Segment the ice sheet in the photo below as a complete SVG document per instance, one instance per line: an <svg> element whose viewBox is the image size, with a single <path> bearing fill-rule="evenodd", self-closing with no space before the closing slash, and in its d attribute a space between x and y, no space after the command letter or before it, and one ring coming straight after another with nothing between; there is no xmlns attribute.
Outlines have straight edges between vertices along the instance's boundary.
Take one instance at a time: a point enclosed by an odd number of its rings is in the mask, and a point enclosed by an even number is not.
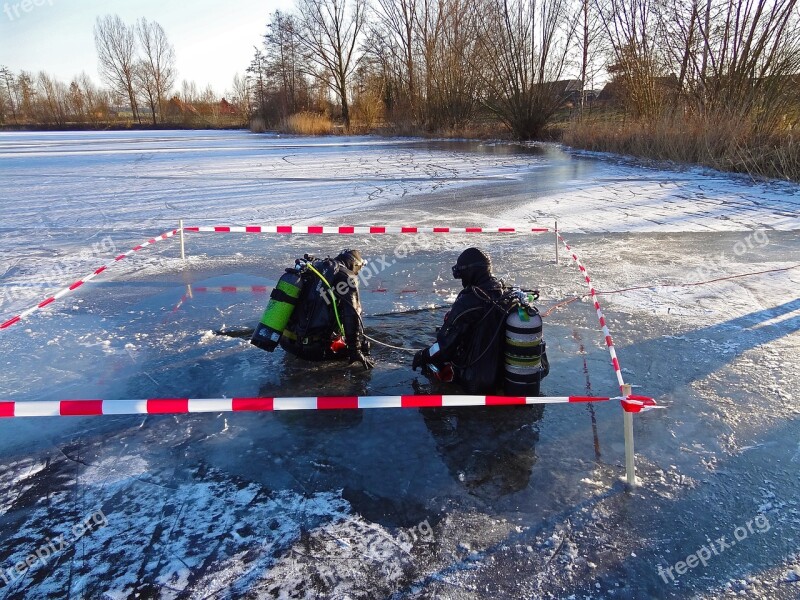
<svg viewBox="0 0 800 600"><path fill-rule="evenodd" d="M0 483L5 490L0 511L0 598L39 597L58 593L76 597L226 597L565 598L718 597L743 593L773 598L796 597L798 514L798 410L800 333L798 187L699 170L649 165L550 147L370 138L293 138L234 132L106 132L98 133L0 133L3 312L10 316L121 252L178 224L327 224L496 225L528 222L547 227L555 220L587 266L604 307L626 379L669 409L636 417L637 457L642 488L627 493L620 483L624 455L618 405L549 406L546 410L373 410L349 412L0 420ZM492 254L497 274L509 282L542 290L541 310L587 292L568 256L554 265L554 236L267 237L241 234L192 234L187 237L188 262L178 259L176 239L157 244L0 335L0 397L18 399L421 393L445 391L409 370L409 352L376 347L379 368L370 373L340 364L311 366L213 331L253 326L267 298L247 288L270 285L302 252L335 253L344 245L362 248L378 271L361 286L368 333L394 346L419 347L430 342L458 288L448 271L463 247L478 243ZM544 321L552 370L543 393L609 395L616 384L593 309L585 297L554 309ZM674 580L659 575L713 539L757 521L771 525ZM99 510L107 523L16 576L15 565Z"/></svg>

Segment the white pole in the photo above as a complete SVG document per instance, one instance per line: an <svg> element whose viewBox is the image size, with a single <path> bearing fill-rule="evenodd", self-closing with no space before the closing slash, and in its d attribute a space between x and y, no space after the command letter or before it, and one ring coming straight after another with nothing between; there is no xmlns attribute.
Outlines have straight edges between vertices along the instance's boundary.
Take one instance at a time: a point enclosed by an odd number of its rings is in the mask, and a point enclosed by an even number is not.
<svg viewBox="0 0 800 600"><path fill-rule="evenodd" d="M629 486L634 487L637 485L635 471L634 439L633 434L633 413L624 411L624 434L625 448L626 472L627 482ZM631 386L627 384L622 387L623 396L627 397L631 394L632 390Z"/></svg>
<svg viewBox="0 0 800 600"><path fill-rule="evenodd" d="M180 247L181 259L185 261L186 260L185 253L184 227L182 218L179 221L180 243Z"/></svg>
<svg viewBox="0 0 800 600"><path fill-rule="evenodd" d="M559 245L558 230L557 221L556 219L554 228L555 234L555 263L558 264L559 262Z"/></svg>

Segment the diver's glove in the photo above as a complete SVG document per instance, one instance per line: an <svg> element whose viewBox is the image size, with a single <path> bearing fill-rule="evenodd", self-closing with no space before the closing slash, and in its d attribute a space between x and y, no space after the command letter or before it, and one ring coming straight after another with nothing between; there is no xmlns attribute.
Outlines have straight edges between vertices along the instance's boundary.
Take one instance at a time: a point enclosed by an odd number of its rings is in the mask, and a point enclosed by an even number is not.
<svg viewBox="0 0 800 600"><path fill-rule="evenodd" d="M417 368L426 366L430 362L430 358L429 349L426 348L415 353L412 363L412 370L416 371Z"/></svg>
<svg viewBox="0 0 800 600"><path fill-rule="evenodd" d="M373 369L376 363L371 359L366 357L359 349L354 349L356 350L351 351L349 357L349 364L353 364L353 363L358 361L364 366L365 370Z"/></svg>

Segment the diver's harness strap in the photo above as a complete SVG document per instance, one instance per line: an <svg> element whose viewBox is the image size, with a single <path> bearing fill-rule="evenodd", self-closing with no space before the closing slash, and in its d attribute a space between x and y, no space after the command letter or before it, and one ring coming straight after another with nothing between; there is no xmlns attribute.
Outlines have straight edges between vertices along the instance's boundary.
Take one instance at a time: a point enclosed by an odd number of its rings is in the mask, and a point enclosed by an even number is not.
<svg viewBox="0 0 800 600"><path fill-rule="evenodd" d="M489 343L480 355L468 364L459 366L455 361L451 361L454 366L459 369L470 368L483 358L505 326L506 318L515 310L532 309L538 315L538 310L533 304L539 297L539 290L524 290L517 288L508 289L498 299L493 299L482 289L477 286L471 286L474 294L487 302L491 307L475 326L479 326L482 321L488 317L490 312L495 308L500 310L504 313L504 317ZM439 346L436 342L429 350L429 356L439 352ZM470 311L464 311L458 318Z"/></svg>
<svg viewBox="0 0 800 600"><path fill-rule="evenodd" d="M327 290L330 296L336 322L338 326L342 338L346 338L345 331L338 312L337 299L332 286L331 285L320 271L316 269L310 261L305 263L305 266L318 276L327 288Z"/></svg>
<svg viewBox="0 0 800 600"><path fill-rule="evenodd" d="M276 301L286 303L295 306L299 303L299 298L292 297L284 291L276 287L272 291L270 294L270 298Z"/></svg>
<svg viewBox="0 0 800 600"><path fill-rule="evenodd" d="M330 338L326 338L325 336L317 335L308 336L301 338L293 332L285 329L283 336L292 341L303 345L316 344L330 344Z"/></svg>

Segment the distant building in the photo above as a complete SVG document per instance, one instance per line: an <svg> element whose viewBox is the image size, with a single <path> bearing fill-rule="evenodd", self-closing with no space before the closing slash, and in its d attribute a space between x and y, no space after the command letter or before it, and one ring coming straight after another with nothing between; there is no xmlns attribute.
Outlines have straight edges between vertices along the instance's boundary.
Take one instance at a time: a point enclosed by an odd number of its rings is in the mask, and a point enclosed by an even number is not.
<svg viewBox="0 0 800 600"><path fill-rule="evenodd" d="M199 112L192 104L184 102L177 96L173 96L169 101L165 107L164 114L165 119L170 121L187 120L199 116Z"/></svg>
<svg viewBox="0 0 800 600"><path fill-rule="evenodd" d="M219 103L219 115L223 117L232 117L239 116L239 112L234 105L230 104L224 97Z"/></svg>
<svg viewBox="0 0 800 600"><path fill-rule="evenodd" d="M109 113L113 118L118 119L133 119L133 111L129 105L116 105L109 108Z"/></svg>
<svg viewBox="0 0 800 600"><path fill-rule="evenodd" d="M606 83L598 95L597 98L598 103L610 106L617 106L622 104L626 95L624 89L622 82L618 79L613 79Z"/></svg>
<svg viewBox="0 0 800 600"><path fill-rule="evenodd" d="M596 97L597 104L609 107L624 107L627 103L629 95L626 82L623 77L615 77L606 84ZM673 74L668 76L652 78L653 84L657 93L665 99L672 99L679 91L679 82L676 76Z"/></svg>
<svg viewBox="0 0 800 600"><path fill-rule="evenodd" d="M569 79L567 80L560 80L550 84L555 95L560 98L562 107L567 108L571 108L575 106L580 106L581 102L581 97L583 85L581 80L577 79Z"/></svg>
<svg viewBox="0 0 800 600"><path fill-rule="evenodd" d="M224 98L218 102L201 102L189 103L183 101L175 95L167 104L165 108L165 119L174 122L187 122L211 124L217 125L221 121L225 123L236 122L241 118L239 111Z"/></svg>
<svg viewBox="0 0 800 600"><path fill-rule="evenodd" d="M567 79L543 84L549 86L550 91L560 102L559 107L565 109L573 109L581 106L582 95L584 95L586 103L590 105L595 101L599 92L595 90L584 90L581 79Z"/></svg>

